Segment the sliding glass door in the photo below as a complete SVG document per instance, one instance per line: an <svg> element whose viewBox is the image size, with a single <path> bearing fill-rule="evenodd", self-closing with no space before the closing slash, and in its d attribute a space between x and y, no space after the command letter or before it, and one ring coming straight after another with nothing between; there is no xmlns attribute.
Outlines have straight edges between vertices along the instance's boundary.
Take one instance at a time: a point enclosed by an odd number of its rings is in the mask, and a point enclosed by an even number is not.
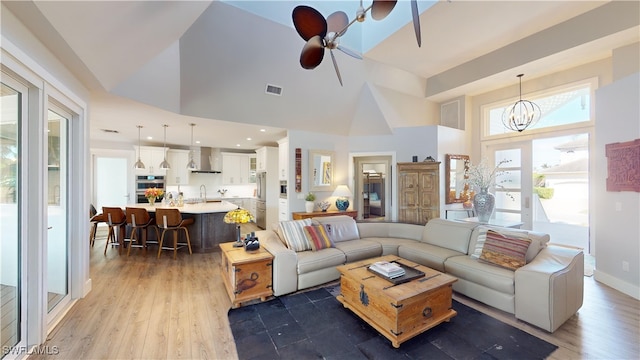
<svg viewBox="0 0 640 360"><path fill-rule="evenodd" d="M52 104L48 111L47 132L47 180L46 187L47 191L46 202L47 218L48 222L47 243L47 309L50 320L56 317L56 307L63 308L69 300L69 251L68 216L69 212L68 189L69 162L68 151L68 133L70 115L63 109Z"/></svg>
<svg viewBox="0 0 640 360"><path fill-rule="evenodd" d="M22 259L23 249L23 239L21 235L23 202L21 182L23 142L21 141L24 109L26 108L26 89L19 84L14 82L3 73L3 78L0 90L0 149L1 153L0 164L0 227L1 231L0 250L0 344L2 352L0 357L4 357L8 354L15 354L15 349L25 344L26 298L25 290L26 280Z"/></svg>

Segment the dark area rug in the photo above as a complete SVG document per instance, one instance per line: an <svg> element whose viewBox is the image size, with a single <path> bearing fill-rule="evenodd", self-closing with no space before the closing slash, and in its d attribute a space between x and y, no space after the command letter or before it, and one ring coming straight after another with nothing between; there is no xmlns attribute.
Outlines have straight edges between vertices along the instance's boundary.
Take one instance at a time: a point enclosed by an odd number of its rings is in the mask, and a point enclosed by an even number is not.
<svg viewBox="0 0 640 360"><path fill-rule="evenodd" d="M327 287L277 298L273 300L230 310L228 316L240 359L453 359L544 359L555 350L556 346L455 301L452 307L459 313L449 321L441 324L402 344L399 349L395 349L387 339L341 304L334 298L339 292L339 285Z"/></svg>

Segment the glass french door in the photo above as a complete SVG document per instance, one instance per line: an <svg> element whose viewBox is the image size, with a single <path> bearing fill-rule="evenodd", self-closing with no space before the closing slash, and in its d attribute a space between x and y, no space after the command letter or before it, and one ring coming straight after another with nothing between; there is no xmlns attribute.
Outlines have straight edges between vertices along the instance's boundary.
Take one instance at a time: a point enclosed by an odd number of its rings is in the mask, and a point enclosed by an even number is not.
<svg viewBox="0 0 640 360"><path fill-rule="evenodd" d="M47 307L49 322L57 315L56 309L64 308L70 299L69 282L70 277L69 264L69 245L68 222L69 207L68 194L69 158L68 154L69 142L69 123L71 116L63 109L51 104L48 111L47 132L47 187L46 206L48 223L47 242Z"/></svg>
<svg viewBox="0 0 640 360"><path fill-rule="evenodd" d="M553 243L582 248L589 254L590 247L589 168L589 132L573 131L557 136L540 137L507 144L491 145L486 148L488 157L493 161L494 167L500 160L511 160L503 168L507 172L496 180L499 185L495 190L496 201L495 218L523 222L523 228L550 234Z"/></svg>

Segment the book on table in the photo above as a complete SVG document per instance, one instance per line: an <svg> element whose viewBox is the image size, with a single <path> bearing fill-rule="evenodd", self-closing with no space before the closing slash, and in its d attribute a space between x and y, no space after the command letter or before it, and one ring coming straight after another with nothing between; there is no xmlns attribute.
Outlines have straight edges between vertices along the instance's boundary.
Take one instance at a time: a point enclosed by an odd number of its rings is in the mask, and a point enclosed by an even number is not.
<svg viewBox="0 0 640 360"><path fill-rule="evenodd" d="M397 264L392 262L380 261L381 262L376 262L370 265L369 269L373 271L383 275L389 278L396 278L404 275L405 271L402 267Z"/></svg>

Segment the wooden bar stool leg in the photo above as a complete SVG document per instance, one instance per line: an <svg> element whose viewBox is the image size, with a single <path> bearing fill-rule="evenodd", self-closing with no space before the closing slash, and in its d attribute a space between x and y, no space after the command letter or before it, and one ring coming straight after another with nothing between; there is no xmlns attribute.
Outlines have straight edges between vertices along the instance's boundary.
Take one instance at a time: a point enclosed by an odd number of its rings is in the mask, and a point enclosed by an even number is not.
<svg viewBox="0 0 640 360"><path fill-rule="evenodd" d="M190 237L187 229L186 228L182 228L183 231L184 229L186 239L187 241L188 249L191 256L192 254L192 250L190 241Z"/></svg>
<svg viewBox="0 0 640 360"><path fill-rule="evenodd" d="M104 251L104 255L106 255L106 252L111 241L114 241L114 234L113 227L109 225L108 234Z"/></svg>
<svg viewBox="0 0 640 360"><path fill-rule="evenodd" d="M162 248L164 236L166 231L166 229L164 229L160 237L159 244L159 248L157 258L159 259L161 255Z"/></svg>
<svg viewBox="0 0 640 360"><path fill-rule="evenodd" d="M174 261L177 257L177 250L178 236L178 232L177 230L173 230L174 238Z"/></svg>

